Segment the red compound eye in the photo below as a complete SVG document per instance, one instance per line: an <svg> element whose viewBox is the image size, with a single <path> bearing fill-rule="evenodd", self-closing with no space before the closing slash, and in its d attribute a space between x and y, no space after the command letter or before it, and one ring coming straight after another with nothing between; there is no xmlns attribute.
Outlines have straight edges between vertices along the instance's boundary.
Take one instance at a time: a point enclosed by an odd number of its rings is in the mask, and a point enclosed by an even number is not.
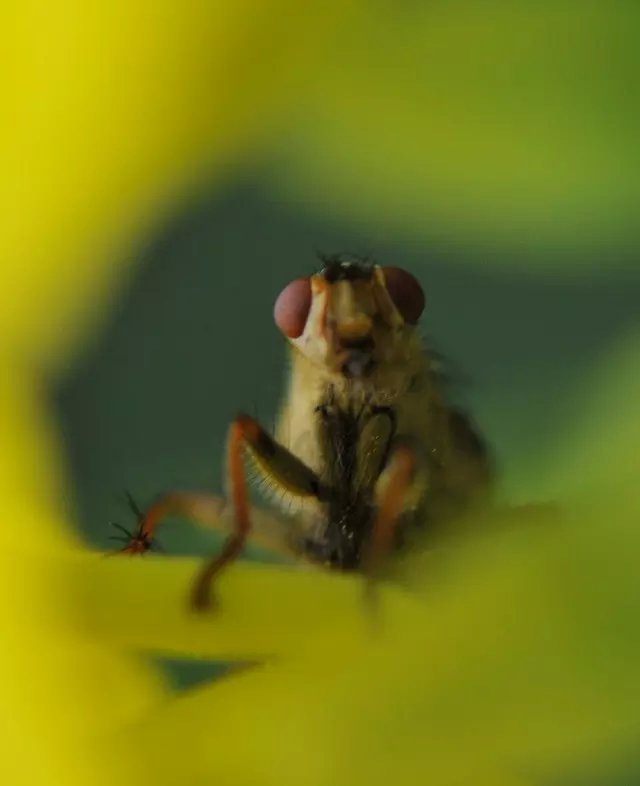
<svg viewBox="0 0 640 786"><path fill-rule="evenodd" d="M386 288L394 304L406 322L412 324L417 322L425 306L425 296L421 286L415 277L403 269L395 267L382 267Z"/></svg>
<svg viewBox="0 0 640 786"><path fill-rule="evenodd" d="M303 333L311 305L312 296L310 278L300 278L289 283L280 293L274 305L274 321L283 334L290 338L297 338Z"/></svg>

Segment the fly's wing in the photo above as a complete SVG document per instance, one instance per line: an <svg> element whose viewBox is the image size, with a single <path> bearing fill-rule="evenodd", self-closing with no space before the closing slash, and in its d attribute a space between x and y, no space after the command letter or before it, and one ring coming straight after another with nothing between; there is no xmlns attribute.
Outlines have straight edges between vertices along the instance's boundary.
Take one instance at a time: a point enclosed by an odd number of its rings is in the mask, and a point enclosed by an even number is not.
<svg viewBox="0 0 640 786"><path fill-rule="evenodd" d="M447 418L451 455L451 467L447 485L461 498L470 502L477 501L488 494L492 484L493 474L493 464L488 447L471 418L467 413L457 409L449 409Z"/></svg>
<svg viewBox="0 0 640 786"><path fill-rule="evenodd" d="M356 489L366 489L370 496L389 457L390 451L396 428L396 418L392 409L385 407L376 407L363 425L359 435L356 465L355 481Z"/></svg>
<svg viewBox="0 0 640 786"><path fill-rule="evenodd" d="M344 408L334 401L330 401L317 408L317 431L322 467L322 485L326 492L323 518L310 533L309 548L318 559L335 567L350 569L359 567L365 546L369 539L375 507L376 484L387 459L395 428L395 417L390 410L365 404L354 408L351 402Z"/></svg>
<svg viewBox="0 0 640 786"><path fill-rule="evenodd" d="M318 409L319 424L318 435L323 462L325 483L334 496L342 500L345 505L356 506L359 501L371 503L374 486L385 465L396 429L396 417L389 407L368 408L356 413L329 404Z"/></svg>
<svg viewBox="0 0 640 786"><path fill-rule="evenodd" d="M425 531L437 533L446 531L453 520L465 518L470 514L484 509L491 498L493 474L492 460L487 446L469 415L459 409L443 407L438 409L436 419L439 425L437 439L427 445L426 462L427 483L417 519L418 529Z"/></svg>

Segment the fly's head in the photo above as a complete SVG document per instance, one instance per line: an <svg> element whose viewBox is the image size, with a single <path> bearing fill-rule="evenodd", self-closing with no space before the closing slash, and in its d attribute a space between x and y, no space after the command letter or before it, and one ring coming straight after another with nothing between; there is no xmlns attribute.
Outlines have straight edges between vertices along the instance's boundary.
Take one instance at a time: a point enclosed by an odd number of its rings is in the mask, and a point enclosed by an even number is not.
<svg viewBox="0 0 640 786"><path fill-rule="evenodd" d="M311 276L294 280L283 289L275 303L274 318L277 325L293 346L310 361L330 374L345 381L369 381L379 386L394 371L411 368L413 356L421 350L415 327L425 305L424 293L419 283L410 273L395 267L383 267L360 259L340 256L324 259L325 265L321 271Z"/></svg>

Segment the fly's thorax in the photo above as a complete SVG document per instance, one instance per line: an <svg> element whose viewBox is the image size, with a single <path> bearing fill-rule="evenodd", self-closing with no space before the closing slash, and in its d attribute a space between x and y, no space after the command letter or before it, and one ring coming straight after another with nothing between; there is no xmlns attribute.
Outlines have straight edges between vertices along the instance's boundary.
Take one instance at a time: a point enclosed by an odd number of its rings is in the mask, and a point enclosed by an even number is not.
<svg viewBox="0 0 640 786"><path fill-rule="evenodd" d="M432 402L438 398L438 392L434 389L428 358L418 335L412 331L407 336L402 355L393 363L382 365L369 379L349 379L314 362L295 347L291 347L289 383L276 429L276 438L300 459L321 476L326 472L326 449L322 446L325 439L326 422L321 416L323 411L332 413L341 412L346 417L351 413L359 413L384 408L393 411L396 428L400 433L414 434L419 441L426 438L432 424ZM361 448L366 448L366 433Z"/></svg>

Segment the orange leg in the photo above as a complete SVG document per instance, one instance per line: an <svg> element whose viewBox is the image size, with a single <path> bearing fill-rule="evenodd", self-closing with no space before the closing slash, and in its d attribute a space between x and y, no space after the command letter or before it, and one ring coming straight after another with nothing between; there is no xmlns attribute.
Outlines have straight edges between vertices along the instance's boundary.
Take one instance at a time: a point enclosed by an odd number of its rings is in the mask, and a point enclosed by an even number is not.
<svg viewBox="0 0 640 786"><path fill-rule="evenodd" d="M227 461L229 489L234 513L234 529L225 543L221 552L206 563L196 578L191 595L191 604L195 609L204 610L211 605L210 589L213 580L223 567L233 561L241 553L250 530L249 504L243 462L243 443L253 436L253 441L258 440L260 427L252 419L245 416L239 416L231 422L227 445Z"/></svg>
<svg viewBox="0 0 640 786"><path fill-rule="evenodd" d="M245 449L252 455L256 468L275 485L295 497L319 499L323 493L317 477L303 462L276 442L257 421L247 415L238 415L231 423L227 445L227 469L230 499L233 509L233 530L223 547L221 553L207 563L196 578L191 597L193 607L200 610L209 608L211 583L223 568L238 557L246 542L251 526L247 488L244 472L243 453Z"/></svg>
<svg viewBox="0 0 640 786"><path fill-rule="evenodd" d="M252 455L257 469L275 485L281 488L294 497L319 499L323 493L317 477L307 466L272 438L257 421L247 415L238 415L231 423L227 445L227 479L233 512L233 529L219 554L206 563L196 578L191 595L191 603L194 609L203 610L211 605L211 584L223 568L237 558L245 545L251 526L247 488L244 471L243 453L245 449ZM293 552L291 545L285 542L283 552Z"/></svg>
<svg viewBox="0 0 640 786"><path fill-rule="evenodd" d="M367 593L372 591L374 582L385 560L393 549L393 541L397 525L405 505L408 491L414 478L417 465L415 452L406 445L400 445L394 450L381 478L383 484L378 496L378 511L372 528L371 539L363 563L363 568L367 581Z"/></svg>
<svg viewBox="0 0 640 786"><path fill-rule="evenodd" d="M247 541L251 527L250 509L244 470L244 450L252 455L256 470L275 487L297 499L319 499L322 492L317 476L300 460L280 445L251 416L239 415L231 423L227 439L226 459L229 493L233 516L232 530L223 547L221 553L206 563L196 579L191 596L191 605L199 610L210 606L210 589L212 581L222 568L238 557ZM130 497L130 506L140 521L136 533L129 533L118 524L114 525L127 536L128 541L120 553L142 554L152 548L155 531L160 522L168 515L181 515L201 523L209 524L218 529L226 529L226 523L221 514L226 502L222 499L213 495L188 492L174 492L162 496L143 514ZM265 526L272 523L262 521L257 533L251 533L252 541L270 550L274 550L290 558L300 558L300 551L291 538L290 528Z"/></svg>
<svg viewBox="0 0 640 786"><path fill-rule="evenodd" d="M150 550L153 544L156 530L161 521L172 515L181 516L203 524L219 527L221 519L221 513L224 503L223 498L210 494L191 492L171 492L159 497L143 514L137 507L133 499L129 496L129 503L133 511L138 517L139 523L137 531L129 536L129 540L120 552L131 554L142 554ZM129 535L125 529L115 524L123 533Z"/></svg>
<svg viewBox="0 0 640 786"><path fill-rule="evenodd" d="M194 584L192 595L192 606L197 609L206 609L210 604L210 589L212 581L221 570L238 556L244 547L251 527L248 497L244 469L243 455L246 448L253 458L256 469L276 487L298 499L319 499L323 492L317 477L304 463L280 445L251 416L239 415L231 423L227 445L227 465L229 492L233 510L234 527L220 554L205 564ZM292 550L290 545L285 544L285 549Z"/></svg>

